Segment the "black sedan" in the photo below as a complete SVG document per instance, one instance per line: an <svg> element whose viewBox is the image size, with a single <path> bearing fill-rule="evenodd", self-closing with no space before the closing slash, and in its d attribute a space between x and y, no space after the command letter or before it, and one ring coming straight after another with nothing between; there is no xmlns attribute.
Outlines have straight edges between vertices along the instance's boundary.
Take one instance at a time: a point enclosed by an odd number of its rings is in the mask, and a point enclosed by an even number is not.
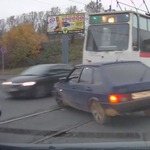
<svg viewBox="0 0 150 150"><path fill-rule="evenodd" d="M20 74L17 76L6 81L2 83L4 92L5 92L12 96L13 97L31 97L40 98L46 96L51 93L54 84L59 81L59 78L67 76L70 71L73 67L71 65L67 64L43 64L39 65L33 66L24 71Z"/></svg>
<svg viewBox="0 0 150 150"><path fill-rule="evenodd" d="M84 64L75 66L68 76L64 78L60 79L60 81L54 85L56 101L60 106L68 105L81 110L87 111L92 113L95 119L98 123L103 124L107 123L110 119L110 117L118 115L124 115L130 113L140 111L144 111L145 115L150 115L150 68L142 63L138 61L126 61L122 62L100 63L96 63Z"/></svg>
<svg viewBox="0 0 150 150"><path fill-rule="evenodd" d="M70 26L70 23L66 22L64 22L62 26L65 27Z"/></svg>

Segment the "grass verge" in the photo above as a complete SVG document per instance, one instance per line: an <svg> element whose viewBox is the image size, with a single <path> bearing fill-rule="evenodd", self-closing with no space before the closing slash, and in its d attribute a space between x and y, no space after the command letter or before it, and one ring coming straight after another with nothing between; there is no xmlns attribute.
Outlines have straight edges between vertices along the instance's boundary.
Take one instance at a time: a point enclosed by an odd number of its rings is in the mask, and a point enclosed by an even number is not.
<svg viewBox="0 0 150 150"><path fill-rule="evenodd" d="M21 68L7 69L4 70L4 74L3 73L1 69L0 71L0 75L12 75L16 75L20 73L29 67L21 67Z"/></svg>

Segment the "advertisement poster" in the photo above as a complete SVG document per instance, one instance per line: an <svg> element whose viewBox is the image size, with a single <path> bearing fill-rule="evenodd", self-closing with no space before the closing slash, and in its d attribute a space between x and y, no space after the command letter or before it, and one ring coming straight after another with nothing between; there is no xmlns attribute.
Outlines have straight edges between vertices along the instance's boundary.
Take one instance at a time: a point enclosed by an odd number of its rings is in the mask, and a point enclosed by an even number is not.
<svg viewBox="0 0 150 150"><path fill-rule="evenodd" d="M77 33L84 33L84 29L85 15L86 14L83 13L79 14L72 14L62 15L52 16L48 16L48 20L47 31L48 34L60 34Z"/></svg>

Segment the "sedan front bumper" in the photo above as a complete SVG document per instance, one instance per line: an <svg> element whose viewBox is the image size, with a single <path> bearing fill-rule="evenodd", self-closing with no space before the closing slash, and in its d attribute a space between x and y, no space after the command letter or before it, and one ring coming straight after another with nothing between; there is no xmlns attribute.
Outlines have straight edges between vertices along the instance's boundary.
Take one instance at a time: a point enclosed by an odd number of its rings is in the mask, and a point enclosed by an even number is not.
<svg viewBox="0 0 150 150"><path fill-rule="evenodd" d="M3 91L8 94L14 97L29 97L33 95L34 87L32 86L28 86L14 85L6 85L4 86L3 87Z"/></svg>

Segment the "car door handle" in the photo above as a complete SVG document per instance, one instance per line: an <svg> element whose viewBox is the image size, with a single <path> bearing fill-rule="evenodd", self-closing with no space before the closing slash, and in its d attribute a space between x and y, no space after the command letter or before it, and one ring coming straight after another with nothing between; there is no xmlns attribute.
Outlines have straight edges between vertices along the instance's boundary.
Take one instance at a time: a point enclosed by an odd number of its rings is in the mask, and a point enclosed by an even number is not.
<svg viewBox="0 0 150 150"><path fill-rule="evenodd" d="M91 87L86 87L86 90L91 91L92 90Z"/></svg>

